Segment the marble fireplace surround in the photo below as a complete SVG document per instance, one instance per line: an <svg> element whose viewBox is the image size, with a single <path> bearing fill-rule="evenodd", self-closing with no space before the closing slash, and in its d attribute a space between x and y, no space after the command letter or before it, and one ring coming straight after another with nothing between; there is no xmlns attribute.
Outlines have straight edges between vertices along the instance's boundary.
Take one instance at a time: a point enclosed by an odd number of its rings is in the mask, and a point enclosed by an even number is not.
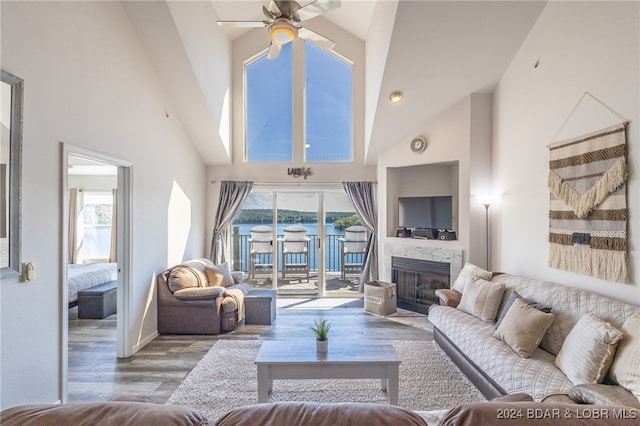
<svg viewBox="0 0 640 426"><path fill-rule="evenodd" d="M399 257L450 263L450 282L453 283L463 267L463 253L462 249L450 246L456 242L450 241L439 241L395 238L385 239L382 259L383 261L382 279L386 281L391 281L392 271L392 257Z"/></svg>

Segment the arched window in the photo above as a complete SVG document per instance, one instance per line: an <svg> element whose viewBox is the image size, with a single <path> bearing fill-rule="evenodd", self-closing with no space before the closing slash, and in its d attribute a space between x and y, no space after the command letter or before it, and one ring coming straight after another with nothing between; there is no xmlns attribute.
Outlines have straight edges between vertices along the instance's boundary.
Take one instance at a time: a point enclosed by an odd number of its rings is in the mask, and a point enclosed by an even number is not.
<svg viewBox="0 0 640 426"><path fill-rule="evenodd" d="M278 60L270 60L264 55L245 65L245 109L246 113L245 128L245 158L247 162L289 162L293 161L292 152L292 141L293 137L292 122L292 54L291 43L283 46Z"/></svg>
<svg viewBox="0 0 640 426"><path fill-rule="evenodd" d="M283 46L279 57L271 61L265 54L245 63L245 162L293 162L301 159L294 157L295 146L303 153L302 160L306 162L353 162L353 76L351 63L308 42L294 43ZM294 123L295 116L303 118L304 123ZM303 114L293 114L299 108L303 109Z"/></svg>

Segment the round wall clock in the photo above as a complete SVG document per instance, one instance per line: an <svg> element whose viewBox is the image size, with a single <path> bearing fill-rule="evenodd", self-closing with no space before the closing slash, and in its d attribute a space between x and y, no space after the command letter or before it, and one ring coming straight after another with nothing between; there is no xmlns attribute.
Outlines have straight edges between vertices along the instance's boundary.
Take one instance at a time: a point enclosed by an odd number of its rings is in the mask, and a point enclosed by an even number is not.
<svg viewBox="0 0 640 426"><path fill-rule="evenodd" d="M411 145L411 150L416 153L420 153L424 151L426 149L427 145L426 139L420 136L419 136L414 138L411 142L410 147Z"/></svg>

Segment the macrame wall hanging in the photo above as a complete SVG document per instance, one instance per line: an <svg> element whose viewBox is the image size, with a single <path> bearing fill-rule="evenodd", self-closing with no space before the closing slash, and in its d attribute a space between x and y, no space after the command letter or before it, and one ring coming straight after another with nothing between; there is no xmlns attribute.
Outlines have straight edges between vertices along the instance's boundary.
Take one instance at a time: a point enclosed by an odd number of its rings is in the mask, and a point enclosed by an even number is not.
<svg viewBox="0 0 640 426"><path fill-rule="evenodd" d="M555 268L616 282L627 282L626 254L627 250L627 226L626 183L628 172L626 161L626 132L627 120L622 123L571 139L549 144L550 155L548 185L550 196L549 227L549 266ZM623 120L621 116L585 91L585 95L590 96Z"/></svg>

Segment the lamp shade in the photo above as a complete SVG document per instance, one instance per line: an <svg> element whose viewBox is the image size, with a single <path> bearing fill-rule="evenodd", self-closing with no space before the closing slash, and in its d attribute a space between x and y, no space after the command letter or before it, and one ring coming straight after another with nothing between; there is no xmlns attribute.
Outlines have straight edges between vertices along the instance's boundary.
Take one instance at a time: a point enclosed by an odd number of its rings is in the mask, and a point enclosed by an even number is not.
<svg viewBox="0 0 640 426"><path fill-rule="evenodd" d="M276 20L269 28L269 32L272 42L282 45L290 42L296 38L298 32L297 28L285 20Z"/></svg>

